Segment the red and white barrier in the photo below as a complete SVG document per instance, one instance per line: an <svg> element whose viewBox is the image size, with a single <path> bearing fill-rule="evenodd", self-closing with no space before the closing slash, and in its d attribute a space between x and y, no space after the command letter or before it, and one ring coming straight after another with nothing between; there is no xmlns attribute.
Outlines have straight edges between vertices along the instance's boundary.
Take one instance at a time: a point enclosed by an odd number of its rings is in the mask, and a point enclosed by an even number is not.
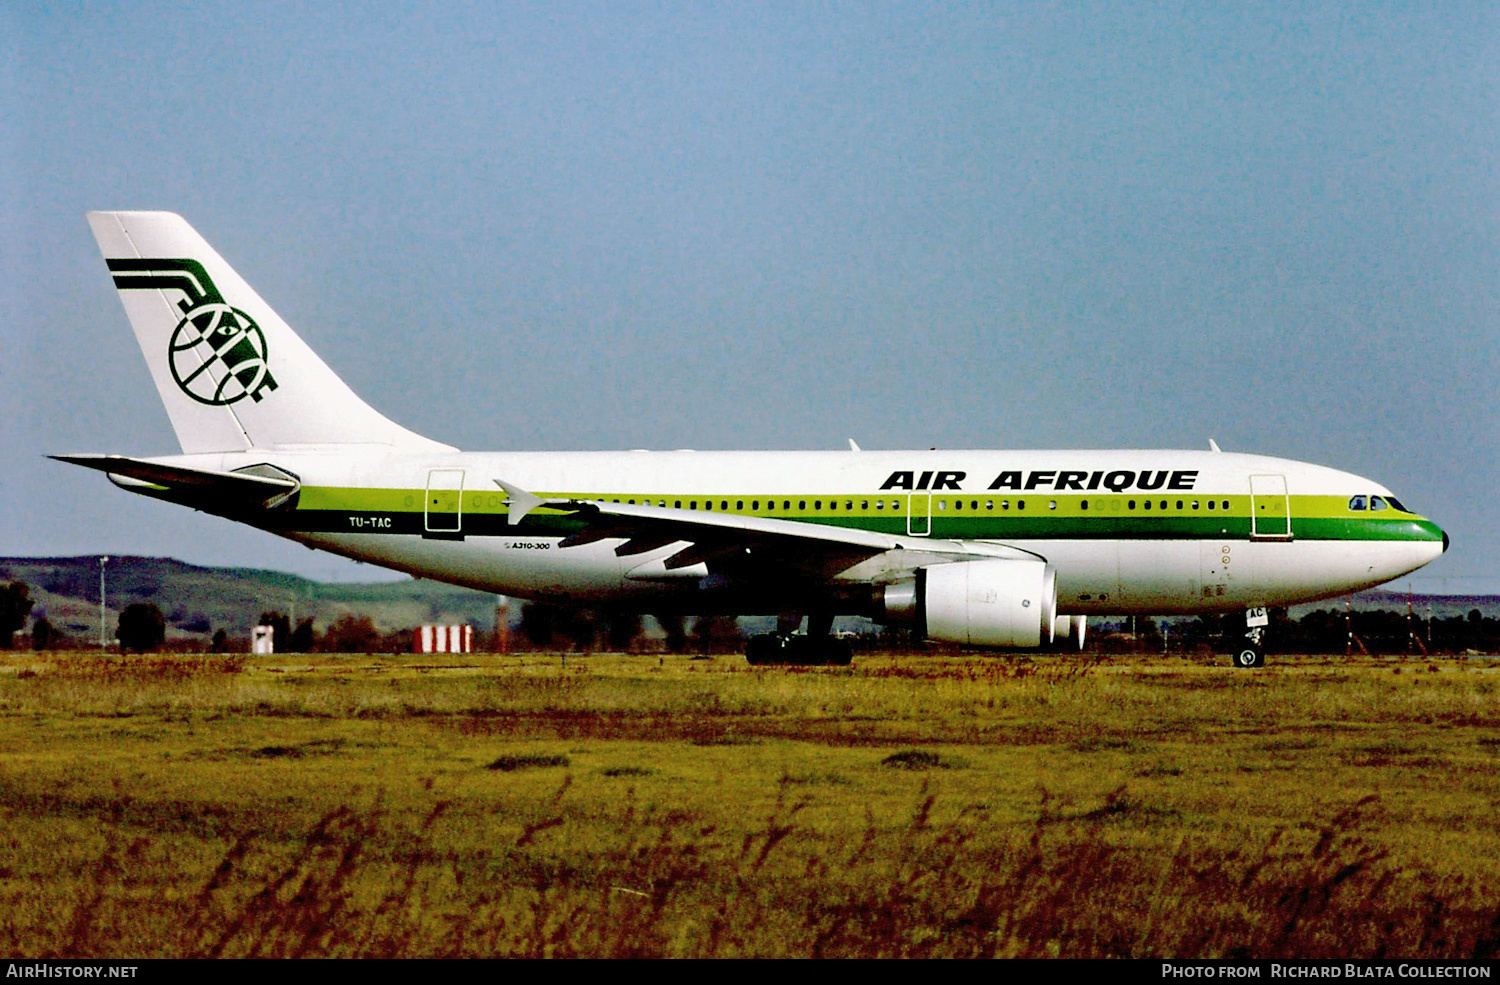
<svg viewBox="0 0 1500 985"><path fill-rule="evenodd" d="M462 625L421 625L413 635L413 653L471 653L473 630L471 625Z"/></svg>

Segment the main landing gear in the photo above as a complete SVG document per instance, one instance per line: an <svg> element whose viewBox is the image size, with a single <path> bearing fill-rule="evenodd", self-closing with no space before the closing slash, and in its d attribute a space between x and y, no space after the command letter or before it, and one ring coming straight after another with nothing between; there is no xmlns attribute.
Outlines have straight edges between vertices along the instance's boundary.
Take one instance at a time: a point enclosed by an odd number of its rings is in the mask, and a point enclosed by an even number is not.
<svg viewBox="0 0 1500 985"><path fill-rule="evenodd" d="M1265 608L1253 608L1246 611L1246 632L1241 642L1233 651L1233 662L1236 667L1243 669L1254 669L1264 667L1265 661L1264 636L1269 623L1269 618Z"/></svg>
<svg viewBox="0 0 1500 985"><path fill-rule="evenodd" d="M832 615L808 616L808 633L793 635L801 618L788 616L778 620L778 632L753 636L747 643L746 658L751 665L801 665L846 666L852 662L852 651L847 641L831 637Z"/></svg>

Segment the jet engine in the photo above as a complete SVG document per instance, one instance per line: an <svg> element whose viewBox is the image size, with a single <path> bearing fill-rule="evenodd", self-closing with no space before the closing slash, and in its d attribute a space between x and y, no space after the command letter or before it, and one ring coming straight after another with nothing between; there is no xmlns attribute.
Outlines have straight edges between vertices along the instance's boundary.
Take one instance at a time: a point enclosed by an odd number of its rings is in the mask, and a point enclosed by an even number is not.
<svg viewBox="0 0 1500 985"><path fill-rule="evenodd" d="M1033 648L1052 644L1056 617L1055 568L1041 560L987 559L934 565L918 569L913 578L887 586L883 594L884 619L889 622L913 626L926 639L982 646Z"/></svg>

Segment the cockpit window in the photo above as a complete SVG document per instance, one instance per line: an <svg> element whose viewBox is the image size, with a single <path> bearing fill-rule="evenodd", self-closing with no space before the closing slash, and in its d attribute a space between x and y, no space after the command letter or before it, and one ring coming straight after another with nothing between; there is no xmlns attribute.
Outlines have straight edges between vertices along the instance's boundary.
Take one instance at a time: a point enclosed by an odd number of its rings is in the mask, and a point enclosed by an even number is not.
<svg viewBox="0 0 1500 985"><path fill-rule="evenodd" d="M1388 508L1386 501L1381 496L1372 496L1370 500L1370 509L1373 511L1381 511Z"/></svg>
<svg viewBox="0 0 1500 985"><path fill-rule="evenodd" d="M1393 496L1387 496L1386 499L1391 508L1404 513L1410 513L1413 512L1403 505Z"/></svg>
<svg viewBox="0 0 1500 985"><path fill-rule="evenodd" d="M1357 495L1350 498L1348 509L1351 511L1362 511L1366 509L1366 497L1362 495Z"/></svg>

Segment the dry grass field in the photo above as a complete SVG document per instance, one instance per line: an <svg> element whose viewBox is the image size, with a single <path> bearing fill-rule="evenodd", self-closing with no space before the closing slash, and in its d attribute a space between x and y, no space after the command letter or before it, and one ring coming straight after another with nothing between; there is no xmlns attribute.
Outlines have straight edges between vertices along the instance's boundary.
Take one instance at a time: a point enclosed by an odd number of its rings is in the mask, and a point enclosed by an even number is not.
<svg viewBox="0 0 1500 985"><path fill-rule="evenodd" d="M173 658L14 654L0 658L0 950L11 956L1354 956L1493 957L1500 953L1500 660L1280 659L1257 673L1186 659L859 656L852 668L752 668L737 658L568 656Z"/></svg>

